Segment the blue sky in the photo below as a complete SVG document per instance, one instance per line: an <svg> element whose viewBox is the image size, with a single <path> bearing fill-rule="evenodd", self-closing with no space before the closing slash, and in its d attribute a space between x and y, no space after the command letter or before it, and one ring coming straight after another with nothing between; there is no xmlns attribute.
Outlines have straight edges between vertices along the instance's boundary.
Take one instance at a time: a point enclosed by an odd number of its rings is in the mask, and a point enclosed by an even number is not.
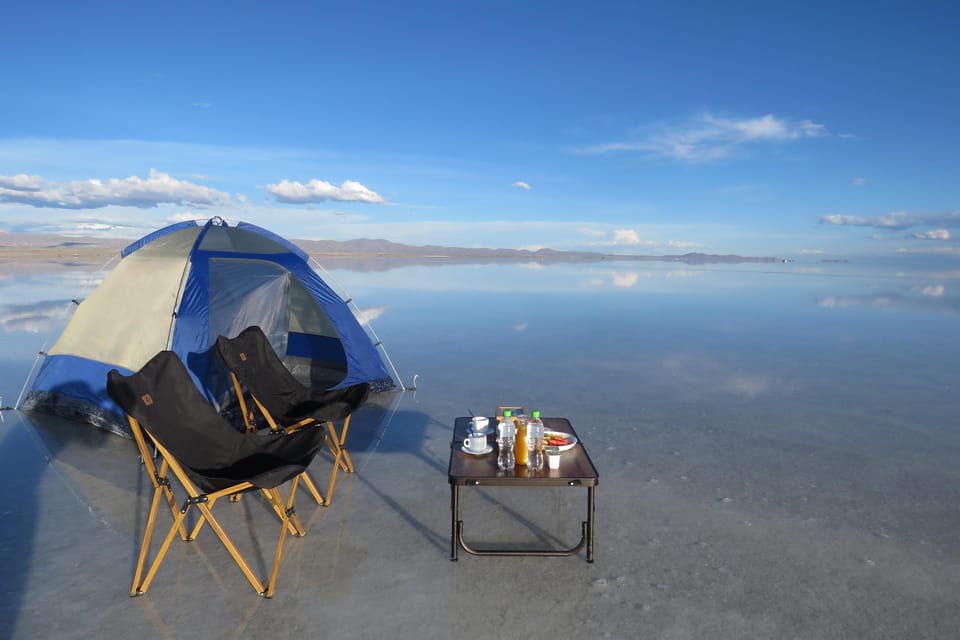
<svg viewBox="0 0 960 640"><path fill-rule="evenodd" d="M734 253L810 259L863 255L960 254L960 32L960 5L953 2L521 2L83 2L7 1L0 24L0 56L6 61L0 105L0 231L77 233L135 238L176 220L215 216L251 222L292 238L382 238L410 244L577 249L639 254Z"/></svg>

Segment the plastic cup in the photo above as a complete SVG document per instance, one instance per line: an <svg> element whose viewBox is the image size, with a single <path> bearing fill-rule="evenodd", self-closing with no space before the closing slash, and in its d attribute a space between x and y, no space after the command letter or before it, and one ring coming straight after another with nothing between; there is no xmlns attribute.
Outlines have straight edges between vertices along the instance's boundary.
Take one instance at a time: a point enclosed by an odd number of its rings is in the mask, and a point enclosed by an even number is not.
<svg viewBox="0 0 960 640"><path fill-rule="evenodd" d="M560 452L555 448L545 448L546 457L547 461L547 465L549 469L558 469L560 464Z"/></svg>

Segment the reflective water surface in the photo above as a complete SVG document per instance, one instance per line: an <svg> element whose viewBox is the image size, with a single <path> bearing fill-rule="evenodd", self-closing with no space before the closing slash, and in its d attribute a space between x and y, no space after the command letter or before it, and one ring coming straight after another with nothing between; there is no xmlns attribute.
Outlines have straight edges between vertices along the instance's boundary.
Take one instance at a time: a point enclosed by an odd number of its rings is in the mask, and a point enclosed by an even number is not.
<svg viewBox="0 0 960 640"><path fill-rule="evenodd" d="M947 637L960 628L960 514L960 339L960 266L942 265L808 263L715 265L604 261L554 264L404 264L326 265L333 280L353 297L384 343L405 384L417 387L391 402L389 421L382 412L366 434L359 426L352 447L367 451L372 468L358 487L372 490L373 469L410 480L400 483L412 504L384 489L372 493L443 560L447 521L444 473L453 418L510 403L571 419L599 469L597 565L578 567L582 632L619 637L620 625L659 637ZM37 274L25 269L0 278L0 390L4 405L13 405L37 352L53 342L76 299L103 277L93 269L65 268ZM509 564L472 558L454 565L494 568L471 579L503 579ZM436 638L470 626L442 617ZM444 596L446 611L454 611L459 585ZM434 514L421 518L414 503Z"/></svg>

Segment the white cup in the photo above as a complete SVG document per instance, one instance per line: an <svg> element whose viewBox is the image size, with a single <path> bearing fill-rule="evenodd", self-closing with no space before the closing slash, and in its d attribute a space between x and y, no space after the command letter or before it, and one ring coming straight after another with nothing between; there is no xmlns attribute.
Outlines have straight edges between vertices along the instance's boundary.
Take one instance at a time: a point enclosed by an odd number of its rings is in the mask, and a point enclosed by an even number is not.
<svg viewBox="0 0 960 640"><path fill-rule="evenodd" d="M560 465L560 452L550 452L547 456L547 463L549 469L558 469Z"/></svg>
<svg viewBox="0 0 960 640"><path fill-rule="evenodd" d="M485 435L470 435L464 438L463 444L464 448L471 452L478 453L485 451L487 447L487 440Z"/></svg>
<svg viewBox="0 0 960 640"><path fill-rule="evenodd" d="M479 417L473 417L470 422L470 428L471 432L476 433L484 433L487 429L489 425L489 418L483 417L477 416Z"/></svg>

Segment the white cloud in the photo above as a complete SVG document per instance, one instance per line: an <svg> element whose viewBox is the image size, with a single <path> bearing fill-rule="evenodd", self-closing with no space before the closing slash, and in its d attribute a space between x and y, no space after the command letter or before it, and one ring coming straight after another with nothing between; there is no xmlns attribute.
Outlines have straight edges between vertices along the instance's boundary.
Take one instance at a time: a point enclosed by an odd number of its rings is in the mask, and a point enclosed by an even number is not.
<svg viewBox="0 0 960 640"><path fill-rule="evenodd" d="M700 243L688 241L675 241L673 240L668 242L668 246L675 249L682 250L687 250L687 251L700 248L704 246Z"/></svg>
<svg viewBox="0 0 960 640"><path fill-rule="evenodd" d="M19 174L14 176L0 176L0 189L17 190L27 192L36 192L41 190L43 183L41 176L30 176L23 174Z"/></svg>
<svg viewBox="0 0 960 640"><path fill-rule="evenodd" d="M229 195L218 190L174 178L167 174L151 169L148 179L132 176L122 179L112 178L105 181L94 179L61 183L43 180L40 176L17 175L12 177L0 176L0 203L18 203L40 208L75 209L97 209L113 205L152 208L164 204L173 204L199 207L218 206L229 206L231 202Z"/></svg>
<svg viewBox="0 0 960 640"><path fill-rule="evenodd" d="M618 229L614 231L614 236L612 244L617 245L637 245L641 243L640 237L637 231L633 229Z"/></svg>
<svg viewBox="0 0 960 640"><path fill-rule="evenodd" d="M901 230L917 226L937 226L955 228L960 228L960 210L946 213L922 214L907 212L895 212L887 214L866 217L837 214L824 215L820 217L820 222L826 224L849 226L859 226L872 227L884 229Z"/></svg>
<svg viewBox="0 0 960 640"><path fill-rule="evenodd" d="M526 182L520 181L513 183L513 187L525 190L530 190L531 186Z"/></svg>
<svg viewBox="0 0 960 640"><path fill-rule="evenodd" d="M592 237L605 237L608 233L606 230L594 228L583 228L580 232L584 235Z"/></svg>
<svg viewBox="0 0 960 640"><path fill-rule="evenodd" d="M948 230L944 229L937 229L924 232L920 232L913 234L913 237L918 239L939 240L950 240L950 234Z"/></svg>
<svg viewBox="0 0 960 640"><path fill-rule="evenodd" d="M209 218L206 216L191 212L181 212L168 216L167 219L170 223L176 223L188 221L200 221L204 222Z"/></svg>
<svg viewBox="0 0 960 640"><path fill-rule="evenodd" d="M641 247L647 250L656 250L665 247L682 251L689 251L699 249L706 246L699 242L679 240L658 240L644 239L636 229L630 228L614 228L611 232L597 229L583 229L582 233L598 239L585 242L588 247Z"/></svg>
<svg viewBox="0 0 960 640"><path fill-rule="evenodd" d="M314 179L305 184L284 179L280 183L267 185L266 190L277 198L278 202L300 204L330 201L353 201L371 203L384 203L386 199L359 182L350 180L346 180L338 187L326 181Z"/></svg>
<svg viewBox="0 0 960 640"><path fill-rule="evenodd" d="M826 252L822 249L801 249L798 253L802 255L820 255Z"/></svg>
<svg viewBox="0 0 960 640"><path fill-rule="evenodd" d="M708 112L680 125L666 125L628 140L596 145L583 149L582 153L597 154L619 151L637 151L656 156L691 162L718 160L730 156L736 149L760 143L786 142L827 135L826 126L807 120L795 121L768 114L760 117L736 119L715 116Z"/></svg>
<svg viewBox="0 0 960 640"><path fill-rule="evenodd" d="M861 186L865 185L867 181L865 178L859 177L853 177L851 183L856 186Z"/></svg>

